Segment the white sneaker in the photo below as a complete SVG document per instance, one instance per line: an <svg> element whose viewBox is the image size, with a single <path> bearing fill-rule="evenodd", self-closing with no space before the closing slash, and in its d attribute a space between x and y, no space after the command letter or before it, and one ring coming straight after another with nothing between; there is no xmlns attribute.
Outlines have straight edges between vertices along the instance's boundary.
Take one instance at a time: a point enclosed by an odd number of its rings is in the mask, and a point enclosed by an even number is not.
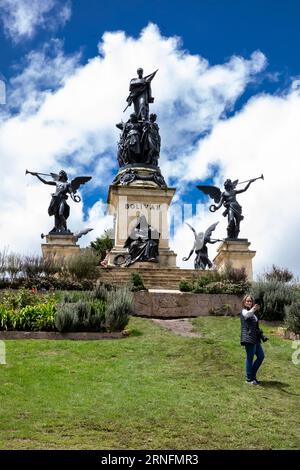
<svg viewBox="0 0 300 470"><path fill-rule="evenodd" d="M252 381L253 386L254 385L260 385L260 382L255 379Z"/></svg>

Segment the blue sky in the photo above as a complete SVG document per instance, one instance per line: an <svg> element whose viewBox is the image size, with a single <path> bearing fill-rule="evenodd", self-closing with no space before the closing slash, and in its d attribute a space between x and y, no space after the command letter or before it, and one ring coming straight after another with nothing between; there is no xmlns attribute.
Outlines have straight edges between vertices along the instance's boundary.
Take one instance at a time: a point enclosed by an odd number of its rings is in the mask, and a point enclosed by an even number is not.
<svg viewBox="0 0 300 470"><path fill-rule="evenodd" d="M157 24L164 36L178 35L182 38L184 48L195 54L200 54L208 59L211 64L217 64L234 54L248 56L253 50L260 49L269 59L269 72L278 72L283 80L300 73L300 67L296 48L300 41L300 2L296 0L229 0L171 0L153 0L149 2L144 0L76 0L72 3L72 16L63 28L53 31L38 28L33 38L23 41L16 46L12 46L11 41L6 39L2 28L0 33L1 53L1 71L8 79L11 74L11 68L14 62L18 63L24 54L53 37L63 38L66 52L71 53L82 47L84 51L83 60L93 57L97 51L97 43L102 33L106 31L123 30L135 37L139 35L141 30L150 22Z"/></svg>
<svg viewBox="0 0 300 470"><path fill-rule="evenodd" d="M193 204L191 222L201 230L212 221L195 186L201 182L210 181L221 185L225 177L245 179L267 172L266 185L252 187L242 201L246 216L243 236L249 238L260 255L255 268L258 273L267 265L288 263L299 274L295 253L300 253L296 235L299 220L295 215L293 193L297 197L297 153L298 85L300 66L297 46L300 42L300 2L293 0L202 0L195 1L77 0L1 0L0 5L0 72L7 82L7 105L1 106L0 141L1 158L11 162L15 159L16 184L21 184L21 169L28 168L46 172L69 166L71 175L77 171L94 174L93 185L83 189L84 206L73 210L74 223L96 223L91 239L110 224L104 215L107 188L117 170L115 151L118 133L114 126L122 116L129 80L139 65L149 74L158 61L160 69L152 85L162 138L161 168L170 185L177 187L176 205ZM41 207L36 203L35 222L30 221L27 237L16 235L19 227L8 229L6 223L12 210L19 214L26 209L10 188L2 188L2 215L2 244L20 252L39 249L35 231L47 231L46 218L40 219L38 213L46 208L49 194L37 184L26 181L24 192L28 207L38 197ZM184 227L174 229L174 249L182 256L182 238L189 244L192 240ZM277 191L276 178L285 178L286 173L292 174L287 180L280 208L276 197L272 203L271 193ZM184 116L173 116L178 103L183 104ZM287 238L282 225L288 226L289 253L285 249ZM15 139L28 139L24 146L11 143ZM257 213L257 197L261 202L261 214ZM276 218L275 237L270 228ZM224 236L224 220L218 236ZM101 87L110 92L102 95ZM2 170L10 172L11 168L4 166ZM39 229L36 220L45 225ZM100 214L104 223L97 223ZM196 98L194 103L190 98L194 93ZM74 115L82 112L82 119ZM255 223L251 222L255 212Z"/></svg>

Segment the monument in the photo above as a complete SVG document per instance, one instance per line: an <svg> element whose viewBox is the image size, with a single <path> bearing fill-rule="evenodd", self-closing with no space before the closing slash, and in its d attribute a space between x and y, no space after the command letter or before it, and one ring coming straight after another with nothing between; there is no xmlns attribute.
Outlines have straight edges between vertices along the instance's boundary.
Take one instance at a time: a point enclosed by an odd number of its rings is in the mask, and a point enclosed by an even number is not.
<svg viewBox="0 0 300 470"><path fill-rule="evenodd" d="M252 264L252 259L255 255L255 251L249 250L250 242L246 239L242 239L238 238L240 230L240 223L244 218L242 214L242 208L236 199L236 195L245 192L253 182L259 179L264 179L263 174L259 177L241 182L237 180L231 181L231 179L227 179L224 184L224 191L215 186L203 185L198 185L197 188L212 198L217 205L212 204L209 209L212 212L216 212L222 205L226 208L222 215L227 218L228 223L227 228L227 238L223 241L218 249L218 253L214 260L218 270L223 270L227 264L231 264L233 268L239 268L244 267L248 278L251 281L253 277ZM241 190L236 189L237 185L247 183L247 185Z"/></svg>
<svg viewBox="0 0 300 470"><path fill-rule="evenodd" d="M129 94L126 100L128 104L124 110L133 105L134 111L126 122L117 123L116 126L121 132L118 144L117 156L119 169L109 188L107 201L109 213L114 216L115 244L109 256L109 266L116 266L130 267L137 262L146 263L149 269L160 267L176 267L176 254L169 248L168 210L176 189L168 187L158 165L160 154L161 140L156 113L149 114L149 105L154 102L151 89L151 83L157 71L143 77L143 69L139 68L137 72L137 78L130 79Z"/></svg>
<svg viewBox="0 0 300 470"><path fill-rule="evenodd" d="M92 176L82 176L76 177L69 183L67 173L62 169L58 174L54 173L49 174L34 172L26 170L25 174L30 174L37 177L43 183L51 186L55 186L55 191L51 196L51 200L48 209L48 216L54 216L54 226L47 235L42 234L41 237L46 239L46 243L42 243L42 252L44 257L51 255L62 256L67 256L79 252L80 248L76 243L80 237L93 229L86 229L74 234L67 227L67 220L70 214L70 207L67 202L69 195L73 201L77 203L81 201L80 196L76 194L79 187L90 180ZM46 180L41 176L50 176L52 180Z"/></svg>

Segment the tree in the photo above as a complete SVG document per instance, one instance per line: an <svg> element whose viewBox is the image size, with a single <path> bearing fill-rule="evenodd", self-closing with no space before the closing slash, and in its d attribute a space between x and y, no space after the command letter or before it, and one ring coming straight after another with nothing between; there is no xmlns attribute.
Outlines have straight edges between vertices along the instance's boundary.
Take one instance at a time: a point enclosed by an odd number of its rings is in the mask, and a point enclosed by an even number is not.
<svg viewBox="0 0 300 470"><path fill-rule="evenodd" d="M97 237L95 241L91 242L90 247L95 250L100 257L100 261L101 261L105 258L106 254L106 250L110 250L112 249L114 244L113 241L113 229L107 229L109 230L105 230L103 234L99 237Z"/></svg>

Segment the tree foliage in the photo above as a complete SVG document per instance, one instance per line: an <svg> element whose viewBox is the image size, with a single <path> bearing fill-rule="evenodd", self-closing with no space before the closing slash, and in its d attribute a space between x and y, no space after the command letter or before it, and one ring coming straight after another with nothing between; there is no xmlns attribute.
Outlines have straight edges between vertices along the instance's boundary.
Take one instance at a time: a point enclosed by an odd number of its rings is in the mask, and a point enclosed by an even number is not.
<svg viewBox="0 0 300 470"><path fill-rule="evenodd" d="M105 258L106 254L106 250L110 251L113 247L113 238L112 229L108 229L110 230L105 230L103 234L99 237L97 237L95 241L91 242L90 247L97 252L97 253L100 257L100 261L101 261Z"/></svg>

